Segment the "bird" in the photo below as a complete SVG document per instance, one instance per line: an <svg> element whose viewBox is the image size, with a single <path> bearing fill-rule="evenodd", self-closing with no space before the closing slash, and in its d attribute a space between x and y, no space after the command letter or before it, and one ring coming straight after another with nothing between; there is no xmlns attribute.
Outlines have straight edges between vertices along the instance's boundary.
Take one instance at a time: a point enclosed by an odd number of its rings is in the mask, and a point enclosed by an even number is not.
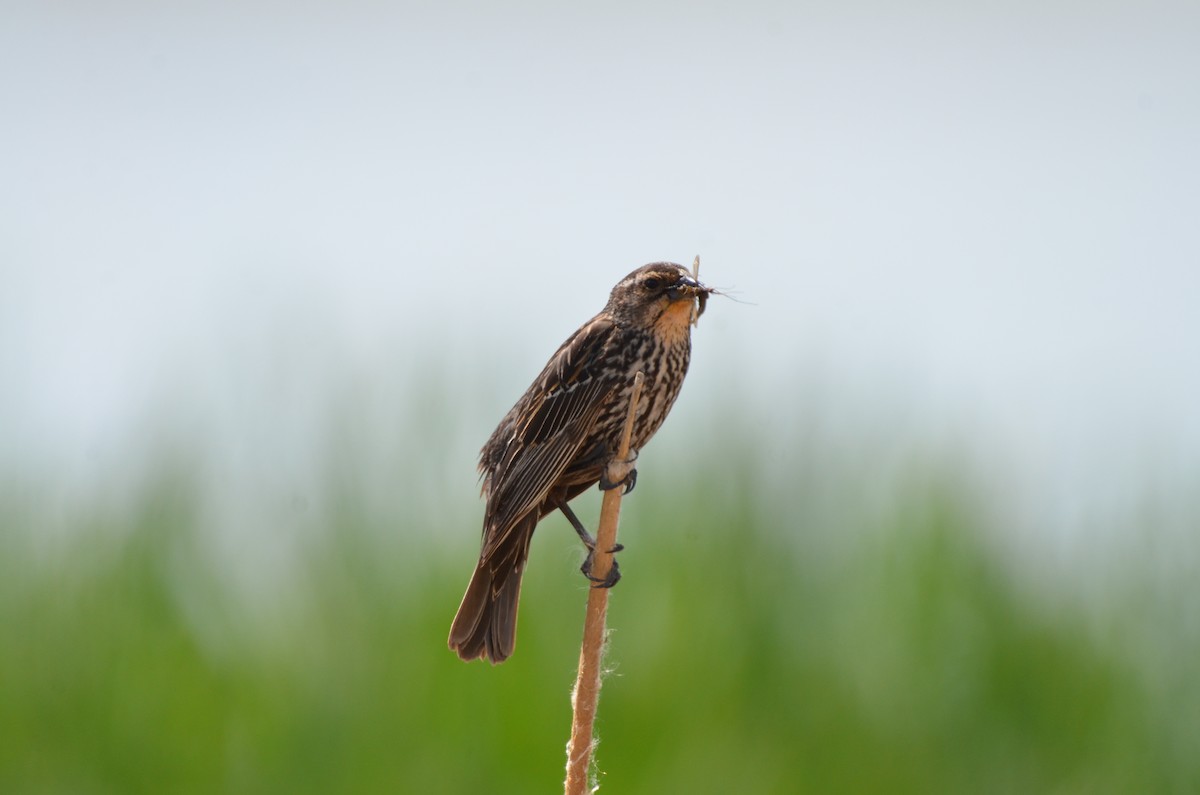
<svg viewBox="0 0 1200 795"><path fill-rule="evenodd" d="M479 468L486 502L479 559L451 627L447 645L463 660L488 659L494 666L514 653L521 582L534 530L542 518L558 509L565 515L589 551L581 570L598 587L612 587L620 575L615 562L607 578L601 581L590 575L594 541L567 503L597 483L603 489L623 487L627 494L637 481L633 464L639 451L659 429L678 396L690 362L691 328L713 290L700 283L689 269L671 262L654 262L635 269L615 285L604 308L567 338L529 387L498 424L480 452ZM645 381L635 416L626 477L617 483L609 482L605 470L615 456L628 411L634 376L641 370Z"/></svg>

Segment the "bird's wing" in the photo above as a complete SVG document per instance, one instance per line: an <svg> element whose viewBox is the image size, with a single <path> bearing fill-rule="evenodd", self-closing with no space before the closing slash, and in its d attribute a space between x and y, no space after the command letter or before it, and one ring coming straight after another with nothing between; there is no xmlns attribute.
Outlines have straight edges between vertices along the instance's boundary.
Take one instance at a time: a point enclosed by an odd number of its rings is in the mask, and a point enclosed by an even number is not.
<svg viewBox="0 0 1200 795"><path fill-rule="evenodd" d="M521 517L541 504L559 477L577 455L596 419L619 383L601 367L606 345L612 336L612 322L599 316L582 327L559 348L521 402L524 410L515 417L501 457L489 478L486 528L485 557L494 552Z"/></svg>

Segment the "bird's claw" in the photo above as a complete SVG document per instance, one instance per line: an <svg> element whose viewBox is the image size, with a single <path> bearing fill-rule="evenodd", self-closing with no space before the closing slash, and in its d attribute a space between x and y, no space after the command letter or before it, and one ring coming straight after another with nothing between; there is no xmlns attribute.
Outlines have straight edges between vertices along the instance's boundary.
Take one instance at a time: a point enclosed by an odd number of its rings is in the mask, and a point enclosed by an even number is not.
<svg viewBox="0 0 1200 795"><path fill-rule="evenodd" d="M631 450L627 458L623 460L613 460L609 462L602 472L599 481L599 488L606 491L622 485L626 486L623 494L628 494L633 488L636 483L637 476L636 463L638 456L637 451Z"/></svg>
<svg viewBox="0 0 1200 795"><path fill-rule="evenodd" d="M592 588L611 588L620 580L621 576L617 562L614 558L610 568L606 576L602 578L593 576L591 572L593 560L593 554L590 550L588 555L580 569L584 576L593 583ZM616 552L623 548L619 543L611 551Z"/></svg>
<svg viewBox="0 0 1200 795"><path fill-rule="evenodd" d="M601 475L599 482L600 489L606 491L624 485L623 495L629 494L633 490L637 480L637 471L635 464L638 456L636 452L632 452L627 460L610 462Z"/></svg>

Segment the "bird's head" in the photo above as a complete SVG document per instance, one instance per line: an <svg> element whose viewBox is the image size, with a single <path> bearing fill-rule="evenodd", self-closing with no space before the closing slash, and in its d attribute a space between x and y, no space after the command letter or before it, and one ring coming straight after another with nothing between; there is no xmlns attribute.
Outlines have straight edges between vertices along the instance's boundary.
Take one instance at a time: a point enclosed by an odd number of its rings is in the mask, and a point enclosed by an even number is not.
<svg viewBox="0 0 1200 795"><path fill-rule="evenodd" d="M672 335L680 333L686 334L699 300L698 312L702 312L708 295L714 291L696 280L688 269L681 265L668 262L646 264L629 274L613 288L607 308L618 324L652 328L662 333Z"/></svg>

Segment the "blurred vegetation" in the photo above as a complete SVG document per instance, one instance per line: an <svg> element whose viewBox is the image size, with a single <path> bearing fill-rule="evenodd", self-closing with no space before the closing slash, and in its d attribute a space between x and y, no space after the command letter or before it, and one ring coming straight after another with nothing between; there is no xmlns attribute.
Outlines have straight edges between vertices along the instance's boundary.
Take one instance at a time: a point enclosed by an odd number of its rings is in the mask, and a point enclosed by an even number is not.
<svg viewBox="0 0 1200 795"><path fill-rule="evenodd" d="M610 607L610 673L601 698L597 774L604 789L622 793L1037 792L1072 793L1195 792L1200 788L1200 750L1194 629L1176 625L1194 612L1156 619L1158 599L1139 600L1136 576L1104 604L1083 604L1069 587L1031 588L992 544L987 510L956 478L927 474L907 480L884 509L854 504L854 484L824 503L845 506L836 522L804 506L817 497L728 440L713 440L703 464L647 458L639 487L626 502L622 525L624 577ZM525 585L517 652L503 667L461 663L445 647L446 632L473 563L477 532L459 522L462 511L366 510L353 493L354 468L345 468L307 518L288 569L258 600L229 585L229 561L208 548L205 498L184 465L164 464L129 507L98 500L67 506L68 542L53 544L38 539L39 511L64 509L11 490L0 508L0 793L273 792L531 793L560 791L585 595L577 540L561 517L549 517L538 531ZM596 515L594 497L584 497L579 515Z"/></svg>

